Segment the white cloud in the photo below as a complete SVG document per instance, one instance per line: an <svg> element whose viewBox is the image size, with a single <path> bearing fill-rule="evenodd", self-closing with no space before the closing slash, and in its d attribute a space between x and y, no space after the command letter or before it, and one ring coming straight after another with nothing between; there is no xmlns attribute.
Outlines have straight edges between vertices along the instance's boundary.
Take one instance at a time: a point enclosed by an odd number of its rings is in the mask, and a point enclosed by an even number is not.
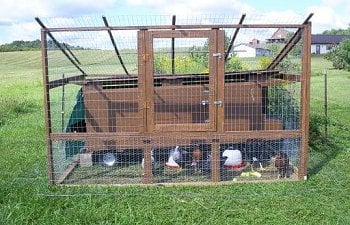
<svg viewBox="0 0 350 225"><path fill-rule="evenodd" d="M34 17L38 16L41 17L73 17L96 13L102 14L104 10L115 6L116 2L115 0L99 0L98 3L94 0L55 0L51 1L43 0L13 0L11 1L5 1L1 2L0 13L0 27L1 31L0 36L0 44L16 40L29 40L38 39L39 25L34 21Z"/></svg>
<svg viewBox="0 0 350 225"><path fill-rule="evenodd" d="M308 12L313 12L314 16L312 20L313 22L313 33L320 33L325 30L328 30L333 28L337 29L338 28L346 28L349 22L349 21L348 17L345 17L340 14L333 9L325 5L320 5L322 6L312 6L307 9Z"/></svg>
<svg viewBox="0 0 350 225"><path fill-rule="evenodd" d="M158 13L165 14L186 14L190 15L197 14L220 13L220 14L224 13L237 14L248 13L254 10L252 6L237 0L215 0L217 1L209 0L190 0L192 1L184 0L173 1L163 0L127 0L127 3L133 6L144 7L155 9Z"/></svg>
<svg viewBox="0 0 350 225"><path fill-rule="evenodd" d="M52 1L36 0L26 1L28 0L14 0L10 1L2 1L0 9L0 21L5 20L14 22L19 21L31 21L35 16L48 17L56 17L77 16L84 15L92 13L100 13L104 11L104 9L112 7L117 3L113 0L99 0L97 5L96 0L56 0Z"/></svg>
<svg viewBox="0 0 350 225"><path fill-rule="evenodd" d="M319 0L319 4L302 9L297 13L291 10L277 11L271 5L271 11L261 14L259 11L259 5L266 3L247 4L244 0L180 0L173 1L167 0L76 0L54 0L50 1L46 0L13 0L11 1L2 1L0 9L0 44L6 42L12 41L16 39L31 40L39 38L39 27L34 20L34 16L59 18L68 17L77 17L94 14L100 16L109 12L109 14L131 14L134 12L144 12L155 15L168 15L177 14L180 23L181 15L189 15L189 18L194 19L198 14L202 24L205 23L211 14L214 17L228 15L235 16L237 21L229 21L231 24L237 22L242 13L248 14L244 23L301 23L310 11L316 13L312 19L314 33L321 32L326 29L337 28L346 28L350 22L349 18L350 12L350 5L347 0ZM51 23L46 23L50 26L56 26L65 19L56 19ZM64 22L67 25L79 26L81 21L75 20L70 22ZM130 8L130 11L118 11L122 9ZM86 25L95 25L92 21ZM138 23L144 21L135 21Z"/></svg>

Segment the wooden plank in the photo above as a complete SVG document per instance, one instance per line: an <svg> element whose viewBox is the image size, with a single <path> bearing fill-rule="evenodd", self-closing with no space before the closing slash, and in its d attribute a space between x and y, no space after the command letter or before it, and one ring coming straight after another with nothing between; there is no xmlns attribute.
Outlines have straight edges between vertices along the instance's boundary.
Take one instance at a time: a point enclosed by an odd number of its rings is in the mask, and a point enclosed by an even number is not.
<svg viewBox="0 0 350 225"><path fill-rule="evenodd" d="M175 74L175 38L172 38L171 41L171 68L172 74ZM174 26L176 23L176 15L173 15L172 18L172 25Z"/></svg>
<svg viewBox="0 0 350 225"><path fill-rule="evenodd" d="M311 23L309 22L303 31L303 36L302 59L302 71L301 94L301 129L302 133L300 155L300 160L298 172L298 178L301 180L306 178L307 174L308 149L309 126L310 94L310 88L311 66L311 51L310 53L311 45Z"/></svg>
<svg viewBox="0 0 350 225"><path fill-rule="evenodd" d="M178 30L209 29L213 29L236 28L240 28L240 29L244 28L248 29L263 28L281 28L290 29L297 28L301 28L304 26L301 24L227 24L207 25L203 24L204 25L165 25L143 26L111 26L107 28L102 26L91 27L85 26L87 27L74 27L46 28L44 29L50 32L65 32L88 31L105 31L109 29L112 30L170 30L173 29Z"/></svg>
<svg viewBox="0 0 350 225"><path fill-rule="evenodd" d="M225 86L224 81L225 77L224 72L225 74L225 58L223 57L217 57L216 62L216 95L216 101L218 102L222 102L222 104L217 104L216 107L216 114L217 118L216 123L216 129L218 133L222 133L224 132L225 114L224 116L225 109L224 111L225 103L225 96L224 98L225 90L224 92ZM217 44L216 48L216 52L224 56L224 50L225 52L224 45L224 31L222 31L216 30L215 32L217 37L216 44ZM227 85L227 87L232 87L232 85ZM244 19L245 15L244 13L244 17L242 16ZM228 98L226 98L230 100L232 99Z"/></svg>
<svg viewBox="0 0 350 225"><path fill-rule="evenodd" d="M250 129L250 122L249 118L233 118L235 119L229 118L225 118L224 127L224 131L249 131Z"/></svg>
<svg viewBox="0 0 350 225"><path fill-rule="evenodd" d="M304 26L299 28L298 29L294 34L289 41L277 55L275 59L273 59L271 63L267 68L267 70L275 69L275 68L287 55L292 49L297 42L302 38L302 32L305 28L313 15L313 13L310 13L303 23Z"/></svg>
<svg viewBox="0 0 350 225"><path fill-rule="evenodd" d="M253 82L245 82L243 83L225 83L224 87L224 101L225 105L232 103L239 104L262 104L262 88L255 83Z"/></svg>
<svg viewBox="0 0 350 225"><path fill-rule="evenodd" d="M220 143L212 143L211 148L211 181L215 183L220 182Z"/></svg>
<svg viewBox="0 0 350 225"><path fill-rule="evenodd" d="M164 141L168 139L176 138L177 140L184 139L197 139L204 140L209 142L215 137L220 138L221 142L225 141L253 139L260 139L275 140L283 138L296 138L301 137L303 131L299 130L272 130L268 131L260 130L256 130L252 131L248 131L226 132L219 135L215 132L173 132L169 131L165 132L163 131L145 135L146 134L128 132L122 133L100 132L102 133L51 133L49 138L53 141L58 140L78 140L85 141L90 139L95 140L114 140L118 142L118 145L125 146L130 144L131 146L136 145L144 144L143 141L145 139L150 140L151 143L156 141L160 139Z"/></svg>
<svg viewBox="0 0 350 225"><path fill-rule="evenodd" d="M227 62L230 52L233 46L235 40L237 36L240 29L241 28L236 28L236 29L229 44L227 52L225 55L225 63ZM238 24L241 25L243 22L246 16L246 14L242 14L242 15Z"/></svg>
<svg viewBox="0 0 350 225"><path fill-rule="evenodd" d="M125 66L119 51L116 44L111 30L109 29L107 30L111 41L113 46L118 59L123 69L127 76L128 74L129 76L129 73L126 67ZM105 16L101 17L103 18L104 23L107 28L109 28L109 25L106 17Z"/></svg>
<svg viewBox="0 0 350 225"><path fill-rule="evenodd" d="M50 186L54 184L54 171L53 162L52 145L52 141L50 138L50 134L52 133L51 112L50 104L49 85L48 63L47 46L47 32L43 30L41 32L41 44L42 62L42 66L43 86L44 102L45 118L47 145L47 150L48 158L47 156L48 174Z"/></svg>
<svg viewBox="0 0 350 225"><path fill-rule="evenodd" d="M190 31L183 31L173 30L169 31L168 30L164 31L150 31L152 38L206 38L210 36L211 31L209 30L197 30L193 31L189 30Z"/></svg>
<svg viewBox="0 0 350 225"><path fill-rule="evenodd" d="M175 124L156 124L155 126L156 130L161 131L205 131L209 130L210 127L208 123L187 123L181 124L177 123Z"/></svg>
<svg viewBox="0 0 350 225"><path fill-rule="evenodd" d="M283 130L283 124L281 120L277 119L265 119L264 122L264 130Z"/></svg>
<svg viewBox="0 0 350 225"><path fill-rule="evenodd" d="M152 34L150 31L146 31L145 34L145 53L144 51L145 67L144 73L145 79L145 97L146 119L146 129L147 133L149 132L153 132L155 128L154 117L154 101L153 97L154 91L154 76L153 78L154 73L153 68L154 59L153 54L153 39Z"/></svg>
<svg viewBox="0 0 350 225"><path fill-rule="evenodd" d="M217 57L220 57L218 56L214 56L217 52L217 37L216 30L212 30L208 33L209 37L209 41L208 39L209 45L209 63L209 93L208 97L209 117L209 127L204 130L200 130L203 131L216 131L217 129L216 125L217 123L217 108L215 104L214 106L214 103L217 99L217 79L216 75L217 71Z"/></svg>
<svg viewBox="0 0 350 225"><path fill-rule="evenodd" d="M77 69L84 75L86 75L86 74L74 59L72 59L70 55L66 52L61 43L57 41L55 37L54 37L50 31L42 22L38 17L35 17L35 19L42 28L42 30L45 30L47 35L48 35L55 44L67 58L76 68Z"/></svg>
<svg viewBox="0 0 350 225"><path fill-rule="evenodd" d="M131 84L135 84L133 82L137 81L139 75L132 74L128 77L124 74L89 74L87 78L91 79L72 81L70 82L75 84L84 85L93 83L106 85L109 84L124 84L127 82L131 82ZM279 77L279 71L275 70L255 70L251 71L229 72L225 72L225 81L242 77L247 77L248 79L241 82L252 81L256 81L256 79L251 81L250 77L257 77L261 80L266 79L270 77ZM209 73L200 73L196 74L190 73L192 74L177 74L174 76L171 74L155 74L153 75L155 83L161 83L164 81L169 81L174 80L174 82L178 82L175 80L186 81L190 80L195 81L209 81ZM100 77L98 76L105 77L109 78L92 78L90 77Z"/></svg>
<svg viewBox="0 0 350 225"><path fill-rule="evenodd" d="M76 75L78 76L67 77L56 80L50 81L48 84L48 88L50 89L65 85L69 83L77 83L84 81L85 75Z"/></svg>
<svg viewBox="0 0 350 225"><path fill-rule="evenodd" d="M79 160L75 160L77 161L73 161L63 172L60 177L56 180L55 179L55 184L60 184L64 182L64 181L71 173L79 163Z"/></svg>
<svg viewBox="0 0 350 225"><path fill-rule="evenodd" d="M147 128L146 119L147 116L146 111L146 107L145 103L146 101L145 97L146 89L145 83L146 85L145 64L145 31L143 30L137 32L137 36L138 66L138 78L134 78L134 79L138 79L138 97L139 113L139 117L143 119L140 123L140 125L139 132L144 133L146 132L146 126Z"/></svg>
<svg viewBox="0 0 350 225"><path fill-rule="evenodd" d="M275 76L272 76L275 78L284 80L294 82L301 82L301 75L297 74L291 74L281 73Z"/></svg>
<svg viewBox="0 0 350 225"><path fill-rule="evenodd" d="M146 144L144 150L144 172L145 172L143 181L145 184L149 184L152 183L153 176L152 171L152 155L151 157L152 151L152 147L148 144Z"/></svg>

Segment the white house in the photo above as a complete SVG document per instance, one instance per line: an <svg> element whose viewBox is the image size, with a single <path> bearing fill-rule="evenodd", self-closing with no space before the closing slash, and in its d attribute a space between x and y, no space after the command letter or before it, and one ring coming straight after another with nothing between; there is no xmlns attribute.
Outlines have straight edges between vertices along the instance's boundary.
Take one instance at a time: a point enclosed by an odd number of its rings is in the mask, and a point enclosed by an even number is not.
<svg viewBox="0 0 350 225"><path fill-rule="evenodd" d="M255 45L242 43L235 46L234 47L233 51L238 57L245 58L250 57L267 56L271 56L272 54L271 50L266 49L263 45L259 44Z"/></svg>
<svg viewBox="0 0 350 225"><path fill-rule="evenodd" d="M337 45L342 41L348 39L350 39L350 35L329 35L315 34L317 35L312 35L311 48L311 53L314 54L324 54L330 51L330 49L336 45Z"/></svg>

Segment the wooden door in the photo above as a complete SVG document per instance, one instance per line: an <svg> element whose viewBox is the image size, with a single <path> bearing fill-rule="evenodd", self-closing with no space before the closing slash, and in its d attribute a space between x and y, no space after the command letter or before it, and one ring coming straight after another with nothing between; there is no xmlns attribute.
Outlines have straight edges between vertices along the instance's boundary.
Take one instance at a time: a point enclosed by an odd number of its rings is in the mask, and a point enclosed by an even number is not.
<svg viewBox="0 0 350 225"><path fill-rule="evenodd" d="M223 117L222 112L218 107L223 107L223 91L219 90L219 87L223 87L223 74L224 68L223 31L213 30L192 30L188 31L178 30L174 31L168 30L164 31L139 31L143 35L142 54L142 61L141 70L145 73L140 75L145 77L139 81L144 81L144 85L139 86L144 89L145 99L145 126L147 132L160 131L217 131L220 126L218 122Z"/></svg>

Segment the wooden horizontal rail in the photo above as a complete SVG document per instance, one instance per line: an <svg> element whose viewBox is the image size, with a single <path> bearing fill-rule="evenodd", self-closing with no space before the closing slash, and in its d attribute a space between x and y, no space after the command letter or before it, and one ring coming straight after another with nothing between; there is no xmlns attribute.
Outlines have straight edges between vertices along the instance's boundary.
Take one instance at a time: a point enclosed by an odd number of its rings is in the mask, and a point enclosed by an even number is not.
<svg viewBox="0 0 350 225"><path fill-rule="evenodd" d="M138 79L137 75L130 74L130 76L126 76L125 74L116 74L112 75L100 74L94 74L92 75L88 75L87 79L88 78L91 77L99 77L97 76L108 77L106 78L102 78L88 79L80 81L73 81L74 83L81 84L86 84L91 83L95 84L104 83L111 83L121 81L119 82L130 81L135 81ZM277 70L256 70L252 71L247 71L231 72L227 72L225 73L225 77L226 79L231 77L248 76L252 75L253 76L261 76L265 75L268 77L275 77L279 75L279 71ZM154 75L154 79L157 80L165 80L188 79L192 79L190 80L199 79L209 79L208 73L201 73L199 74L184 74L178 75L178 74L175 76L171 74L158 74Z"/></svg>
<svg viewBox="0 0 350 225"><path fill-rule="evenodd" d="M85 75L79 75L75 76L69 77L58 79L59 80L50 81L48 84L48 89L50 89L65 85L65 84L77 82L82 82L84 79Z"/></svg>
<svg viewBox="0 0 350 225"><path fill-rule="evenodd" d="M271 130L267 131L263 130L256 130L252 131L239 131L225 132L224 134L215 132L184 132L180 133L175 131L176 132L167 132L163 131L150 134L131 132L126 132L122 133L112 132L86 133L51 133L50 137L52 141L65 140L83 140L114 140L121 143L130 141L134 144L140 143L144 143L144 140L149 140L146 142L153 143L159 143L159 140L166 142L172 139L181 140L181 139L186 140L196 139L205 140L211 142L213 139L226 142L228 141L253 139L263 139L274 140L284 138L296 138L301 136L302 132L301 130Z"/></svg>
<svg viewBox="0 0 350 225"><path fill-rule="evenodd" d="M193 29L223 29L228 28L226 29L233 28L287 28L285 29L302 28L306 26L303 24L220 24L218 25L166 25L144 26L120 26L98 27L73 27L51 28L42 28L47 31L52 32L63 32L86 31L96 31L117 30L157 30L166 29L170 30Z"/></svg>

